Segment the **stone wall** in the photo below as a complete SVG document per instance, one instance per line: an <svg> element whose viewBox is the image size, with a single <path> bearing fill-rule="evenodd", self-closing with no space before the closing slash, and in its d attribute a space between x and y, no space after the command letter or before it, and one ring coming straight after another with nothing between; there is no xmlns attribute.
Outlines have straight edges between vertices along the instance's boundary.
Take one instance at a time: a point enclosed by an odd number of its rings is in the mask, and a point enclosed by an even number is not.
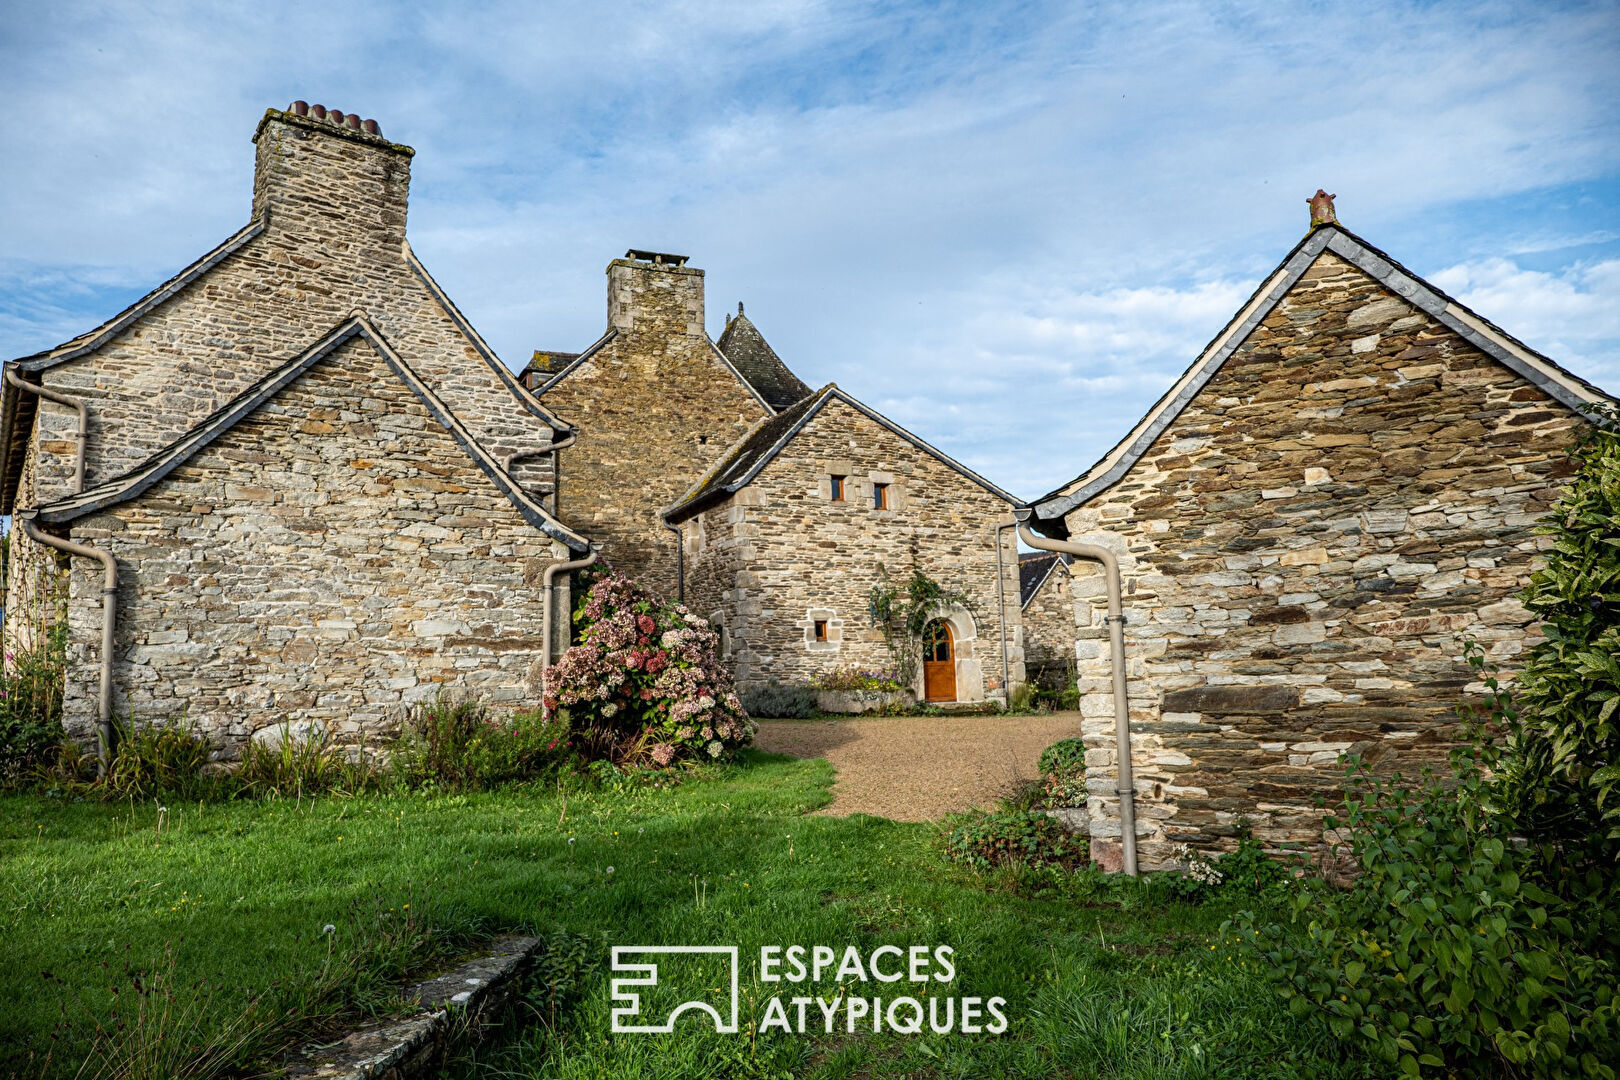
<svg viewBox="0 0 1620 1080"><path fill-rule="evenodd" d="M1051 689L1064 689L1076 657L1080 643L1077 639L1077 603L1071 585L1071 571L1059 559L1043 583L1022 610L1023 640L1026 668L1032 682L1039 682ZM1086 648L1095 649L1095 643L1090 643Z"/></svg>
<svg viewBox="0 0 1620 1080"><path fill-rule="evenodd" d="M1002 584L997 583L997 526L1012 522L1007 502L835 398L743 489L682 525L687 551L689 607L724 624L729 660L740 686L772 682L806 682L821 673L843 667L877 670L895 666L882 634L870 624L869 601L872 587L884 581L903 591L914 567L933 577L945 590L967 594L966 606L941 613L951 619L958 644L957 679L959 700L1003 699L1003 641L1013 684L1023 682L1014 531L1001 533ZM872 483L888 483L892 509L872 510ZM830 501L830 476L848 476L846 501ZM828 641L814 641L814 622L828 624Z"/></svg>
<svg viewBox="0 0 1620 1080"><path fill-rule="evenodd" d="M1122 562L1139 839L1145 869L1166 863L1176 842L1227 846L1243 818L1269 847L1321 841L1319 799L1333 803L1342 781L1341 752L1358 752L1381 769L1411 773L1444 757L1455 706L1470 688L1462 639L1477 638L1496 662L1511 668L1533 630L1514 596L1525 584L1542 541L1532 532L1569 471L1564 453L1581 423L1573 413L1344 261L1324 253L1122 480L1066 516L1071 538L1112 546ZM1117 866L1119 828L1102 579L1090 565L1075 563L1075 592L1083 601L1079 648L1094 854Z"/></svg>
<svg viewBox="0 0 1620 1080"><path fill-rule="evenodd" d="M544 403L582 430L577 444L563 455L560 504L567 519L594 539L607 562L662 595L675 596L675 539L657 515L686 491L768 410L726 363L709 340L704 329L703 271L688 267L621 258L608 265L609 325L616 335L543 394Z"/></svg>
<svg viewBox="0 0 1620 1080"><path fill-rule="evenodd" d="M514 708L537 702L543 611L539 583L545 564L567 553L529 525L367 342L355 337L140 497L77 522L73 535L115 554L121 566L114 713L142 724L185 717L231 755L255 730L273 731L282 720L327 726L347 741L365 736L373 746L393 734L404 711L444 691ZM70 668L64 709L71 735L92 738L99 670L99 568L87 560L73 560Z"/></svg>
<svg viewBox="0 0 1620 1080"><path fill-rule="evenodd" d="M527 391L514 391L475 339L459 325L407 256L405 229L411 151L386 140L272 110L258 129L252 211L264 228L185 289L156 307L98 349L42 372L43 385L85 399L90 413L87 486L122 474L180 435L282 362L302 353L358 308L496 455L549 446L554 432ZM73 410L41 401L35 441L41 450L37 496L44 503L72 493ZM519 466L518 479L535 494L550 486L550 460L538 458Z"/></svg>

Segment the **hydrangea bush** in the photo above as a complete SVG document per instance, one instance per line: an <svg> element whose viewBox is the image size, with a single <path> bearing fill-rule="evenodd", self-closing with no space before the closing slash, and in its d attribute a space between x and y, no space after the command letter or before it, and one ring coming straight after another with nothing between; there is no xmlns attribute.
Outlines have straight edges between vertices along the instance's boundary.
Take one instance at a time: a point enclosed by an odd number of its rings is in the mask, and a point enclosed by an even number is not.
<svg viewBox="0 0 1620 1080"><path fill-rule="evenodd" d="M665 603L617 572L598 579L573 617L581 627L580 638L547 673L546 711L564 709L587 752L620 764L631 763L666 767L682 759L713 760L731 756L752 739L755 730L737 695L730 674L719 661L719 638L706 621L682 605Z"/></svg>

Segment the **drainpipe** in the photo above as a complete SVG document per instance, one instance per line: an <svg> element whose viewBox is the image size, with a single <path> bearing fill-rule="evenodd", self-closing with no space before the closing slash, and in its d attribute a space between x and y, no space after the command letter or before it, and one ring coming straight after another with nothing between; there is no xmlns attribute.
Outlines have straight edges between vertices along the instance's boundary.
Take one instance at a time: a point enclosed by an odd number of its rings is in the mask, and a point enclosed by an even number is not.
<svg viewBox="0 0 1620 1080"><path fill-rule="evenodd" d="M1105 574L1109 613L1105 621L1110 629L1113 693L1116 725L1117 791L1120 803L1124 872L1132 877L1138 875L1130 729L1126 688L1126 673L1123 630L1125 619L1122 609L1120 573L1116 556L1105 547L1069 541L1058 541L1036 536L1027 525L1033 511L1026 507L1014 511L1019 521L1018 534L1025 543L1036 549L1070 554L1101 563Z"/></svg>
<svg viewBox="0 0 1620 1080"><path fill-rule="evenodd" d="M24 533L35 542L68 553L98 560L104 566L103 605L103 628L98 729L98 774L104 776L110 762L113 663L118 581L117 562L110 553L76 542L56 537L39 529L32 517L32 511L26 511L18 516Z"/></svg>
<svg viewBox="0 0 1620 1080"><path fill-rule="evenodd" d="M557 573L574 571L594 564L598 557L598 553L593 547L585 557L577 560L553 562L546 567L543 573L542 582L544 598L541 688L542 704L547 690L547 672L552 662L552 637L554 597L554 579Z"/></svg>
<svg viewBox="0 0 1620 1080"><path fill-rule="evenodd" d="M671 524L666 520L662 520L664 528L674 533L676 546L677 594L678 602L684 604L684 538L681 529L677 526Z"/></svg>
<svg viewBox="0 0 1620 1080"><path fill-rule="evenodd" d="M1007 529L1016 527L1016 522L996 527L995 536L998 604L999 608L1002 663L1003 671L1003 689L1006 708L1011 708L1010 666L1006 626L1005 576L1003 566L1003 533Z"/></svg>
<svg viewBox="0 0 1620 1080"><path fill-rule="evenodd" d="M88 409L84 401L34 383L22 379L14 368L6 367L4 374L5 382L20 390L76 410L77 416L75 478L74 493L84 491L88 424Z"/></svg>

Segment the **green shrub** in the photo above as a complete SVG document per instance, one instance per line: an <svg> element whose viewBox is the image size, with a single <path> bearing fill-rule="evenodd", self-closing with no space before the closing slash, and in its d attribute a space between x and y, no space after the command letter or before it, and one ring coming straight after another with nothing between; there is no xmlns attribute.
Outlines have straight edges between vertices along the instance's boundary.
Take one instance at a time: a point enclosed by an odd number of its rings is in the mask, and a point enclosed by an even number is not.
<svg viewBox="0 0 1620 1080"><path fill-rule="evenodd" d="M953 860L977 869L991 869L1014 866L1075 868L1089 862L1088 848L1083 840L1072 835L1056 820L1044 814L1025 810L990 813L981 811L955 818L945 837L946 854Z"/></svg>
<svg viewBox="0 0 1620 1080"><path fill-rule="evenodd" d="M787 684L771 683L748 690L741 695L743 709L752 717L806 719L816 715L816 698L814 690L804 684Z"/></svg>
<svg viewBox="0 0 1620 1080"><path fill-rule="evenodd" d="M258 797L285 797L298 798L327 793L353 794L380 786L381 775L374 761L367 756L363 744L352 757L343 747L335 745L326 729L318 729L303 737L294 732L289 724L284 723L274 744L250 739L232 779L243 794Z"/></svg>
<svg viewBox="0 0 1620 1080"><path fill-rule="evenodd" d="M496 716L478 701L453 702L442 698L414 712L389 757L395 779L408 789L477 790L545 776L569 758L573 751L566 709L548 717L540 710Z"/></svg>
<svg viewBox="0 0 1620 1080"><path fill-rule="evenodd" d="M1038 761L1038 769L1042 773L1046 805L1056 808L1085 807L1089 797L1085 779L1085 746L1080 738L1071 738L1058 741L1043 751Z"/></svg>
<svg viewBox="0 0 1620 1080"><path fill-rule="evenodd" d="M65 738L61 719L65 668L66 623L58 619L49 629L40 647L8 653L0 681L0 787L24 781L50 766Z"/></svg>
<svg viewBox="0 0 1620 1080"><path fill-rule="evenodd" d="M107 799L148 798L162 794L190 798L207 797L218 793L220 778L205 771L213 753L208 742L183 720L134 728L115 724L115 749L106 775L98 786L101 795Z"/></svg>
<svg viewBox="0 0 1620 1080"><path fill-rule="evenodd" d="M1584 948L1579 923L1598 916L1589 903L1571 903L1536 882L1543 873L1533 849L1517 842L1503 821L1476 813L1483 781L1475 755L1462 753L1448 783L1432 779L1415 791L1385 783L1353 765L1343 818L1329 818L1328 827L1348 829L1361 874L1345 893L1322 887L1300 891L1289 906L1289 925L1267 923L1246 912L1229 925L1260 967L1275 979L1294 1013L1321 1013L1336 1036L1361 1043L1380 1060L1405 1075L1443 1074L1613 1077L1619 1043L1613 941L1599 952Z"/></svg>
<svg viewBox="0 0 1620 1080"><path fill-rule="evenodd" d="M1169 898L1185 902L1199 903L1216 898L1274 908L1282 905L1292 896L1298 880L1285 863L1269 855L1257 841L1245 833L1240 836L1238 847L1213 859L1203 852L1184 844L1177 849L1177 859L1185 869L1182 873L1156 874L1150 879L1154 888L1162 890Z"/></svg>
<svg viewBox="0 0 1620 1080"><path fill-rule="evenodd" d="M852 665L817 674L810 687L816 690L854 692L877 694L899 693L904 687L898 675L893 670L863 671Z"/></svg>
<svg viewBox="0 0 1620 1080"><path fill-rule="evenodd" d="M1494 711L1504 735L1498 759L1489 763L1498 776L1490 790L1495 811L1513 819L1521 836L1562 847L1566 861L1613 866L1620 860L1620 626L1620 434L1612 406L1599 414L1610 426L1592 425L1571 453L1578 472L1539 531L1554 540L1523 596L1524 605L1539 618L1544 637L1529 650L1511 702Z"/></svg>

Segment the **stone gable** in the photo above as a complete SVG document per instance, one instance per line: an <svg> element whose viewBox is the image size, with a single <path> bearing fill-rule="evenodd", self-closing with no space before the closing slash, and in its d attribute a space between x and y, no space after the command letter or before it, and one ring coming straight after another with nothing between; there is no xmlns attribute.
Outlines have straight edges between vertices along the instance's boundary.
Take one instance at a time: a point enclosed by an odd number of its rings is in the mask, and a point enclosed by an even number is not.
<svg viewBox="0 0 1620 1080"><path fill-rule="evenodd" d="M1246 819L1267 845L1319 843L1322 798L1331 803L1343 779L1338 754L1349 751L1409 774L1444 755L1454 710L1471 682L1461 639L1472 636L1509 668L1526 643L1528 617L1516 601L1541 544L1532 527L1554 502L1567 469L1563 453L1583 423L1570 409L1343 259L1324 252L1121 479L1066 515L1069 536L1117 550L1125 579L1126 642L1141 855L1145 868L1163 864L1177 841L1220 844ZM1100 859L1117 861L1118 822L1103 583L1094 565L1076 561L1074 591L1083 601L1078 659L1086 724L1093 844Z"/></svg>
<svg viewBox="0 0 1620 1080"><path fill-rule="evenodd" d="M757 421L770 411L720 355L704 330L703 271L679 265L621 258L608 266L610 339L574 365L542 394L543 403L582 429L577 444L563 455L560 504L567 519L598 542L605 561L671 598L676 592L675 541L658 514L696 481Z"/></svg>
<svg viewBox="0 0 1620 1080"><path fill-rule="evenodd" d="M740 685L806 681L840 666L880 671L893 665L882 636L870 623L870 590L884 580L902 590L915 567L969 599L965 609L951 613L958 641L957 694L962 701L1004 696L1003 647L1012 683L1024 681L1019 635L1017 560L1013 531L1001 532L1001 583L997 582L997 527L1012 522L1009 503L836 397L827 403L746 486L681 525L687 553L689 607L724 624L729 659ZM890 510L873 510L873 484L888 484ZM845 501L831 500L831 476L846 477ZM827 624L827 641L815 641L815 622Z"/></svg>
<svg viewBox="0 0 1620 1080"><path fill-rule="evenodd" d="M1044 580L1022 608L1021 616L1026 669L1030 681L1053 690L1066 688L1078 652L1095 651L1099 646L1093 641L1082 643L1077 640L1079 618L1090 616L1090 606L1078 606L1071 584L1071 571L1061 560L1055 560Z"/></svg>
<svg viewBox="0 0 1620 1080"><path fill-rule="evenodd" d="M121 567L115 714L142 723L185 717L231 753L256 729L286 721L327 725L351 742L364 734L374 746L393 734L404 711L441 693L475 695L507 708L536 701L542 618L538 575L561 550L531 526L366 341L353 337L142 495L78 522L73 535L116 555ZM92 563L75 559L70 625L71 663L64 709L71 734L87 738L93 729L99 661L99 575Z"/></svg>

